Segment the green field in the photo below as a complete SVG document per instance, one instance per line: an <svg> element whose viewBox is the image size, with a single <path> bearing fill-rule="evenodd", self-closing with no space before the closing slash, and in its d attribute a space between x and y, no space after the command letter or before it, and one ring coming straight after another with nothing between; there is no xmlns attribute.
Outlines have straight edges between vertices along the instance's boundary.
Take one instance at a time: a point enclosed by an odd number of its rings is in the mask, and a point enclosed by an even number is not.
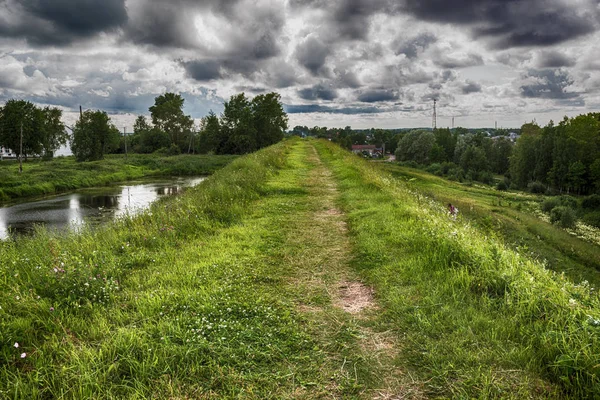
<svg viewBox="0 0 600 400"><path fill-rule="evenodd" d="M467 218L449 219L444 205L423 194L413 183L395 177L378 164L369 163L328 142L293 139L236 160L185 194L158 202L145 214L94 230L59 238L40 231L33 237L0 243L0 398L54 399L109 398L289 399L498 398L594 398L600 396L600 304L597 293L587 285L551 271L483 226L476 226Z"/></svg>
<svg viewBox="0 0 600 400"><path fill-rule="evenodd" d="M564 273L571 279L577 282L586 280L598 289L600 286L600 248L600 230L588 228L593 231L587 235L582 235L579 229L571 233L544 220L539 206L546 197L522 192L511 192L499 191L481 184L464 184L444 179L420 170L405 167L390 163L382 163L381 167L397 178L405 182L407 186L424 194L444 204L452 203L457 206L464 220L474 224L489 234L501 237L519 251L527 253L542 262L550 269Z"/></svg>
<svg viewBox="0 0 600 400"><path fill-rule="evenodd" d="M223 167L233 160L237 156L209 155L183 155L172 157L165 157L154 155L132 154L125 159L124 155L107 155L104 160L91 162L76 162L74 157L60 157L50 161L43 161L39 159L29 160L23 163L23 172L19 174L19 163L13 160L0 161L0 202L22 197L35 196L58 193L85 187L101 186L124 181L148 177L165 176L175 176L208 175Z"/></svg>

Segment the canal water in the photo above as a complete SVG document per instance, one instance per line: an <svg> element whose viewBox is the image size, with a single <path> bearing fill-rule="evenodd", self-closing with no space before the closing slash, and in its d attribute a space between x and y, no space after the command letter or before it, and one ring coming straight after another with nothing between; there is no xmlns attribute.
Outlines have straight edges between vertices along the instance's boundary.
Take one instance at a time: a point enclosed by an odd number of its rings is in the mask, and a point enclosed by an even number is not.
<svg viewBox="0 0 600 400"><path fill-rule="evenodd" d="M131 183L123 185L80 190L67 194L36 201L25 202L6 207L0 208L0 240L8 239L11 235L26 234L32 232L35 225L43 225L53 230L76 229L84 224L100 224L124 215L134 215L148 208L152 202L161 197L180 193L184 188L194 186L200 183L206 177L195 177L193 178L178 178L173 180L148 183Z"/></svg>

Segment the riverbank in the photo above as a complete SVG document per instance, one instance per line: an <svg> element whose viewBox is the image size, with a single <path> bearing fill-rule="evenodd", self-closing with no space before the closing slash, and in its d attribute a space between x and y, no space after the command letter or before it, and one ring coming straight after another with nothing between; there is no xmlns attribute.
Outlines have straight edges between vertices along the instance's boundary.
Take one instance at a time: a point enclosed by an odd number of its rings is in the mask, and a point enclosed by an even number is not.
<svg viewBox="0 0 600 400"><path fill-rule="evenodd" d="M443 205L428 199L375 166L327 142L292 139L235 161L183 195L157 203L149 213L92 231L59 239L40 231L38 236L0 244L0 355L5 362L0 370L0 398L252 398L256 399L325 398L593 398L598 392L600 302L596 293L554 274L474 227L449 218Z"/></svg>
<svg viewBox="0 0 600 400"><path fill-rule="evenodd" d="M61 157L50 161L34 160L29 160L23 164L23 174L18 173L18 161L0 161L0 202L4 202L18 198L60 193L86 187L103 186L114 183L150 177L169 176L180 176L209 175L222 168L238 156L206 155L184 155L169 157L153 155L130 154L127 159L122 155L107 155L104 160L77 163L73 157Z"/></svg>

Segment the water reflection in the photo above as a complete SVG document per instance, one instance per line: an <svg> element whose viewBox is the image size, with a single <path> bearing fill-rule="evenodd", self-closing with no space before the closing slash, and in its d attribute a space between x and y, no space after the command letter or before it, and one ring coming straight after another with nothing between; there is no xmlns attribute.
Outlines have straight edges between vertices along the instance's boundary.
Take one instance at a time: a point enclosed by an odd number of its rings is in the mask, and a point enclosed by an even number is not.
<svg viewBox="0 0 600 400"><path fill-rule="evenodd" d="M7 239L10 235L30 233L36 224L42 224L52 230L63 229L69 227L76 229L85 223L98 224L125 215L134 215L145 209L159 197L172 195L180 193L183 188L194 186L202 181L203 177L199 178L179 179L167 182L136 184L84 190L78 192L39 201L16 204L10 207L0 208L0 239Z"/></svg>

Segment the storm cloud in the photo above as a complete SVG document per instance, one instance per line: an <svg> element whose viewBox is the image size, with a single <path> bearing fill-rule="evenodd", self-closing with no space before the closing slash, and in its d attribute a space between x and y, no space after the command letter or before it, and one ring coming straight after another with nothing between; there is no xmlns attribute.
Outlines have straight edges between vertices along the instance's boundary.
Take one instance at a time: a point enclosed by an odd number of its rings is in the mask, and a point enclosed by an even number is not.
<svg viewBox="0 0 600 400"><path fill-rule="evenodd" d="M438 0L405 0L399 3L398 9L408 13L421 20L426 21L456 24L470 27L475 37L484 36L493 39L494 45L499 48L503 48L527 46L548 46L560 43L592 33L598 29L598 13L595 8L597 3L593 0L585 0L578 3L588 7L575 6L572 1L562 0L531 0L527 1L507 0L458 0L454 1Z"/></svg>
<svg viewBox="0 0 600 400"><path fill-rule="evenodd" d="M105 0L101 2L94 0L80 0L75 4L69 0L55 0L51 1L39 0L5 0L0 2L0 35L9 37L22 38L31 44L36 46L65 45L75 41L88 38L102 32L111 32L125 25L128 20L126 8L123 0Z"/></svg>

